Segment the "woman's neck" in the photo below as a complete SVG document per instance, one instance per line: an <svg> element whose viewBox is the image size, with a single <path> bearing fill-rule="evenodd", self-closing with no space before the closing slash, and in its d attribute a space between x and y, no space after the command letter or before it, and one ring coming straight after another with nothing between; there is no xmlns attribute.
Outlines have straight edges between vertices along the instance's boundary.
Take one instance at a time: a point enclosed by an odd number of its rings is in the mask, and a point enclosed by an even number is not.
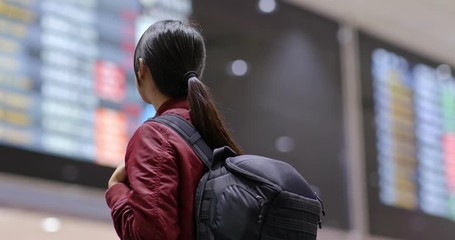
<svg viewBox="0 0 455 240"><path fill-rule="evenodd" d="M164 103L170 99L171 98L161 93L156 93L158 94L153 94L151 101L152 105L154 106L155 110L158 110Z"/></svg>

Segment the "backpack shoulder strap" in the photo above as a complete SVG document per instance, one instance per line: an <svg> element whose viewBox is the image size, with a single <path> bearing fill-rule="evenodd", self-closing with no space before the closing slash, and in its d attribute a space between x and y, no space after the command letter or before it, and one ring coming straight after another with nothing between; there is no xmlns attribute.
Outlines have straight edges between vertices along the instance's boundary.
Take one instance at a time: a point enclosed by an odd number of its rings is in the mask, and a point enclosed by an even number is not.
<svg viewBox="0 0 455 240"><path fill-rule="evenodd" d="M212 166L212 158L213 152L210 148L202 138L195 128L188 122L180 116L173 114L169 115L163 115L148 119L147 121L152 121L160 123L165 125L169 127L179 134L189 145L198 156L205 166L210 170Z"/></svg>

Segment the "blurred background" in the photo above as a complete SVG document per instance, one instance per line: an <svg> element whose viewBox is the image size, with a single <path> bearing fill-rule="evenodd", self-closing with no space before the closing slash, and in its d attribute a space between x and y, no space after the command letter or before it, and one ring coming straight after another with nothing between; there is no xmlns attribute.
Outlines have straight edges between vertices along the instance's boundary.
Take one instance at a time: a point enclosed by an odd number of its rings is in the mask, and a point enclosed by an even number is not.
<svg viewBox="0 0 455 240"><path fill-rule="evenodd" d="M455 24L455 2L448 0L209 0L40 0L0 0L0 229L3 239L23 240L66 239L117 239L104 198L104 191L113 169L123 158L128 139L141 123L155 114L153 107L144 104L136 92L132 67L134 47L142 32L154 22L165 19L178 19L200 25L207 43L207 64L203 79L210 87L237 141L248 153L264 155L291 163L300 171L322 198L327 212L317 239L364 240L425 239L452 239L455 234L455 80L452 76L452 68L455 64L455 34L450 31Z"/></svg>

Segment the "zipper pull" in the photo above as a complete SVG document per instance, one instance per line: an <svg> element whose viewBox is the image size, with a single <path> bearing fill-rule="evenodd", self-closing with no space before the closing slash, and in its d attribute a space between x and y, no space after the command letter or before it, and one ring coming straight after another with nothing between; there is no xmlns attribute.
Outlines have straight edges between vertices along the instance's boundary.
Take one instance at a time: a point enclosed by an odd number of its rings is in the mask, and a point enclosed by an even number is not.
<svg viewBox="0 0 455 240"><path fill-rule="evenodd" d="M321 205L322 215L324 216L326 215L323 203L321 199L320 199L316 193L315 194L315 195L317 199L320 203ZM319 218L318 223L319 229L322 229L322 222L320 214L318 217L318 220Z"/></svg>
<svg viewBox="0 0 455 240"><path fill-rule="evenodd" d="M260 208L260 213L257 220L257 224L258 222L259 224L263 222L264 215L265 209L265 202L263 198L260 196L258 194L255 198L258 200Z"/></svg>
<svg viewBox="0 0 455 240"><path fill-rule="evenodd" d="M325 216L326 215L324 207L322 200L318 197L318 194L317 196L315 192L315 195L317 199L321 204L322 212L323 216Z"/></svg>

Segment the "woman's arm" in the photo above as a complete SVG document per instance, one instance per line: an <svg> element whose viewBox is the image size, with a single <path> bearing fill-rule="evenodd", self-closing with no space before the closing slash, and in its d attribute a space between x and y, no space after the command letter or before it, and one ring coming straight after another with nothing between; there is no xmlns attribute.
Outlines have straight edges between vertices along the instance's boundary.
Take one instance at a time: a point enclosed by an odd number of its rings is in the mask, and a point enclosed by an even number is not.
<svg viewBox="0 0 455 240"><path fill-rule="evenodd" d="M167 140L164 128L156 123L147 123L139 128L133 136L127 148L127 152L125 158L127 175L129 184L119 183L113 185L106 191L106 200L108 205L112 211L112 217L117 233L122 240L137 240L141 239L146 240L156 239L165 240L173 240L178 238L180 231L178 208L178 185L179 181L178 168L175 157L174 151Z"/></svg>

